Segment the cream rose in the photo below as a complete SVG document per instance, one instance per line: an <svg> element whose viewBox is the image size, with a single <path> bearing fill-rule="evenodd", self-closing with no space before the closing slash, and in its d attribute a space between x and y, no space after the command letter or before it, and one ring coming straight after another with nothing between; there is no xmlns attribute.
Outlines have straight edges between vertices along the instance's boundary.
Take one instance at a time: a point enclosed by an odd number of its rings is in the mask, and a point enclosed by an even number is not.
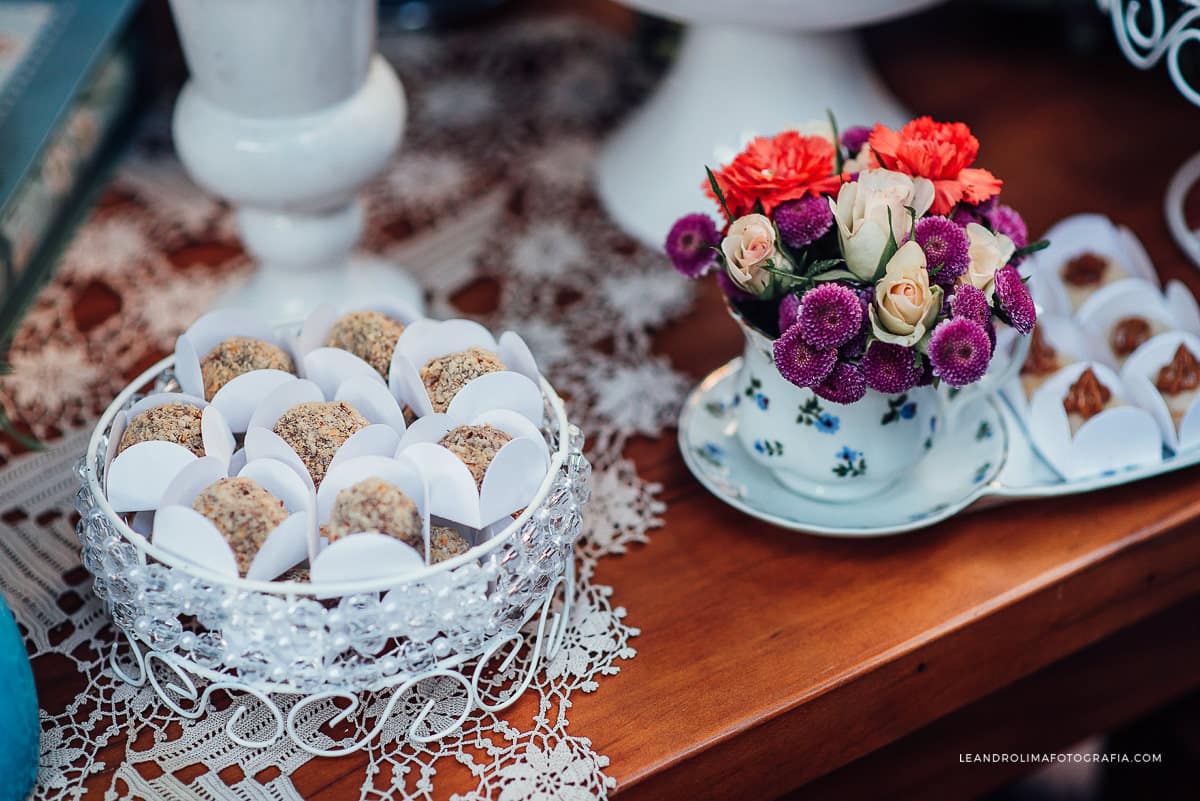
<svg viewBox="0 0 1200 801"><path fill-rule="evenodd" d="M721 250L724 255L728 274L734 283L746 291L756 295L762 295L772 283L772 274L766 269L772 261L775 267L782 268L782 257L776 246L774 226L766 216L759 214L751 214L739 218L732 223L728 233L721 242Z"/></svg>
<svg viewBox="0 0 1200 801"><path fill-rule="evenodd" d="M838 227L840 245L849 270L862 280L871 280L889 240L889 211L891 224L890 232L898 244L908 237L914 221L908 209L912 208L919 219L933 203L934 187L928 179L911 177L894 171L876 169L861 171L857 181L842 184L835 203L831 198L830 204Z"/></svg>
<svg viewBox="0 0 1200 801"><path fill-rule="evenodd" d="M874 301L869 312L874 334L880 340L908 347L915 345L928 331L941 309L942 288L930 285L925 254L915 240L903 244L887 263L884 275L876 284Z"/></svg>
<svg viewBox="0 0 1200 801"><path fill-rule="evenodd" d="M970 223L965 227L969 242L969 265L967 271L957 280L961 283L969 283L984 291L990 302L994 292L994 278L996 271L1008 263L1015 251L1015 244L1007 235L994 233L978 223Z"/></svg>

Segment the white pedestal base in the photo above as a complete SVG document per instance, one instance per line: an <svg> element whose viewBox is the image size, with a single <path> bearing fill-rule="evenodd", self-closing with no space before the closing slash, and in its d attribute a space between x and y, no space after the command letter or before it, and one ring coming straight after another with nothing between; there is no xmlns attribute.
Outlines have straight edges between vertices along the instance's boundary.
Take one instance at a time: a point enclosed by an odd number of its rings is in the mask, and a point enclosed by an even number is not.
<svg viewBox="0 0 1200 801"><path fill-rule="evenodd" d="M364 305L384 299L394 299L407 304L418 313L423 313L425 307L423 291L411 276L398 264L364 254L354 254L344 266L303 272L260 267L248 281L227 291L217 298L214 307L234 307L250 309L271 323L289 323L302 319L320 303L327 302L336 305Z"/></svg>
<svg viewBox="0 0 1200 801"><path fill-rule="evenodd" d="M705 165L715 168L739 151L748 135L769 135L810 120L825 118L828 109L835 113L839 126L870 125L878 121L896 127L911 116L878 79L853 32L808 33L746 28L713 23L693 25L685 35L678 59L654 96L628 120L607 143L597 163L596 187L606 209L624 231L659 249L671 225L679 216L696 211L716 212L714 205L702 192Z"/></svg>

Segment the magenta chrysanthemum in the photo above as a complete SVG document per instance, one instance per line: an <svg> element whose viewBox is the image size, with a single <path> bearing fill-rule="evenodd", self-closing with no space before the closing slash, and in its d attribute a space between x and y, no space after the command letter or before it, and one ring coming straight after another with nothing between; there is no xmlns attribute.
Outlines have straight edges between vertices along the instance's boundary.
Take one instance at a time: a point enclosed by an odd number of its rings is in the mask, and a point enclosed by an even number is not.
<svg viewBox="0 0 1200 801"><path fill-rule="evenodd" d="M996 233L1008 236L1019 250L1028 244L1028 229L1022 217L1015 209L1006 205L997 204L984 215L986 220Z"/></svg>
<svg viewBox="0 0 1200 801"><path fill-rule="evenodd" d="M800 199L783 203L774 210L773 219L779 231L781 239L789 248L798 249L806 247L819 239L831 229L833 222L833 214L827 198L821 195L809 195Z"/></svg>
<svg viewBox="0 0 1200 801"><path fill-rule="evenodd" d="M852 339L860 330L863 320L863 308L856 293L849 288L833 283L823 283L804 294L800 304L798 322L805 341L813 347L820 350L839 347Z"/></svg>
<svg viewBox="0 0 1200 801"><path fill-rule="evenodd" d="M780 301L778 311L778 327L780 332L784 332L793 326L797 322L801 303L800 296L793 294L787 294Z"/></svg>
<svg viewBox="0 0 1200 801"><path fill-rule="evenodd" d="M788 329L775 342L773 347L774 361L781 375L790 382L802 387L814 387L829 375L837 361L837 353L835 349L815 349L805 342L801 334L801 326L797 324Z"/></svg>
<svg viewBox="0 0 1200 801"><path fill-rule="evenodd" d="M1031 332L1036 321L1036 309L1028 289L1016 268L1010 263L995 272L995 296L999 307L1011 326L1020 333L1026 335Z"/></svg>
<svg viewBox="0 0 1200 801"><path fill-rule="evenodd" d="M853 126L842 132L840 138L840 143L851 156L856 155L867 142L870 139L871 129L864 126Z"/></svg>
<svg viewBox="0 0 1200 801"><path fill-rule="evenodd" d="M826 400L834 403L843 404L855 403L864 397L866 390L866 385L862 371L854 365L844 362L837 362L826 378L813 388L814 393Z"/></svg>
<svg viewBox="0 0 1200 801"><path fill-rule="evenodd" d="M953 284L956 279L964 273L969 265L969 241L964 229L949 218L935 216L922 218L915 226L914 238L924 251L933 282L947 287Z"/></svg>
<svg viewBox="0 0 1200 801"><path fill-rule="evenodd" d="M668 234L665 243L666 252L676 270L690 278L696 278L704 274L716 261L716 253L711 249L720 241L715 223L707 214L697 213L684 216L675 222Z"/></svg>
<svg viewBox="0 0 1200 801"><path fill-rule="evenodd" d="M985 292L970 284L961 284L954 291L950 299L951 317L964 317L984 325L990 320L991 312Z"/></svg>
<svg viewBox="0 0 1200 801"><path fill-rule="evenodd" d="M956 387L966 386L980 379L986 373L992 352L991 343L985 328L976 321L963 317L956 317L942 322L934 329L929 342L928 354L935 375L950 385Z"/></svg>
<svg viewBox="0 0 1200 801"><path fill-rule="evenodd" d="M875 390L883 393L892 394L904 392L916 386L921 376L921 370L917 363L916 354L909 348L892 343L877 341L872 342L861 362L862 369L866 385Z"/></svg>

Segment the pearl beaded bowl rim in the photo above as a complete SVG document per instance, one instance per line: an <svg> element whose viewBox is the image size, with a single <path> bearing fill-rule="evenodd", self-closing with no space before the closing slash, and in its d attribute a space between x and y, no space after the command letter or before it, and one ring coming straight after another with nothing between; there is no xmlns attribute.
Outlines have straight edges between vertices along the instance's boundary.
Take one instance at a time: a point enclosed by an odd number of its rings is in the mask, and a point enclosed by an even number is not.
<svg viewBox="0 0 1200 801"><path fill-rule="evenodd" d="M273 594L339 596L386 591L395 587L452 570L460 565L476 561L509 541L544 501L568 456L570 437L570 426L562 400L544 377L539 381L543 397L549 403L557 436L557 448L553 453L545 476L536 494L517 518L489 540L445 561L416 570L408 571L396 577L314 584L305 582L252 580L240 577L232 578L178 557L154 545L149 538L135 532L111 506L100 482L99 457L101 440L110 429L116 414L123 409L132 397L174 365L174 356L170 355L151 366L130 382L113 400L96 423L86 450L87 483L99 507L120 534L140 552L167 566L180 569L213 584Z"/></svg>

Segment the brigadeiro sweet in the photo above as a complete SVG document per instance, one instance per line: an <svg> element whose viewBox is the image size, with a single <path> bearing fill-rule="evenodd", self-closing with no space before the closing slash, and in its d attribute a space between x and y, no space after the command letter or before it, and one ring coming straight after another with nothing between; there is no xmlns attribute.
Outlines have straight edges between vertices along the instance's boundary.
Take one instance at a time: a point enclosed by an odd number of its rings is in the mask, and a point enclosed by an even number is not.
<svg viewBox="0 0 1200 801"><path fill-rule="evenodd" d="M308 470L315 486L319 487L336 452L350 436L369 425L369 421L360 414L352 405L344 401L312 402L297 404L280 415L273 429L295 452Z"/></svg>
<svg viewBox="0 0 1200 801"><path fill-rule="evenodd" d="M420 377L428 393L433 410L438 413L444 413L456 393L474 379L489 373L503 371L507 369L504 363L493 353L478 347L471 347L466 350L453 353L430 360L420 371Z"/></svg>
<svg viewBox="0 0 1200 801"><path fill-rule="evenodd" d="M404 325L377 311L355 311L344 315L335 322L329 334L328 346L343 349L361 358L386 378L397 342L404 329Z"/></svg>
<svg viewBox="0 0 1200 801"><path fill-rule="evenodd" d="M340 491L335 500L325 532L330 544L352 534L369 531L378 532L398 539L415 548L420 548L422 541L422 521L420 513L414 501L398 488L379 478L367 478Z"/></svg>
<svg viewBox="0 0 1200 801"><path fill-rule="evenodd" d="M212 522L225 538L234 553L240 575L245 575L259 550L271 532L289 516L283 502L252 479L237 477L221 479L200 492L193 501L192 508Z"/></svg>
<svg viewBox="0 0 1200 801"><path fill-rule="evenodd" d="M205 456L201 425L202 409L192 404L172 402L159 405L142 411L130 420L118 444L118 455L131 446L148 441L162 441L182 445L198 457Z"/></svg>
<svg viewBox="0 0 1200 801"><path fill-rule="evenodd" d="M513 438L509 434L493 426L485 424L480 426L461 425L449 430L438 443L448 449L464 462L475 481L477 487L481 487L486 470L499 450Z"/></svg>
<svg viewBox="0 0 1200 801"><path fill-rule="evenodd" d="M459 555L469 550L470 545L460 533L451 527L440 525L433 525L430 532L430 563L435 564Z"/></svg>
<svg viewBox="0 0 1200 801"><path fill-rule="evenodd" d="M293 360L283 349L269 342L249 337L235 336L222 341L200 360L200 365L206 400L210 400L226 384L238 376L255 370L272 369L295 373Z"/></svg>

